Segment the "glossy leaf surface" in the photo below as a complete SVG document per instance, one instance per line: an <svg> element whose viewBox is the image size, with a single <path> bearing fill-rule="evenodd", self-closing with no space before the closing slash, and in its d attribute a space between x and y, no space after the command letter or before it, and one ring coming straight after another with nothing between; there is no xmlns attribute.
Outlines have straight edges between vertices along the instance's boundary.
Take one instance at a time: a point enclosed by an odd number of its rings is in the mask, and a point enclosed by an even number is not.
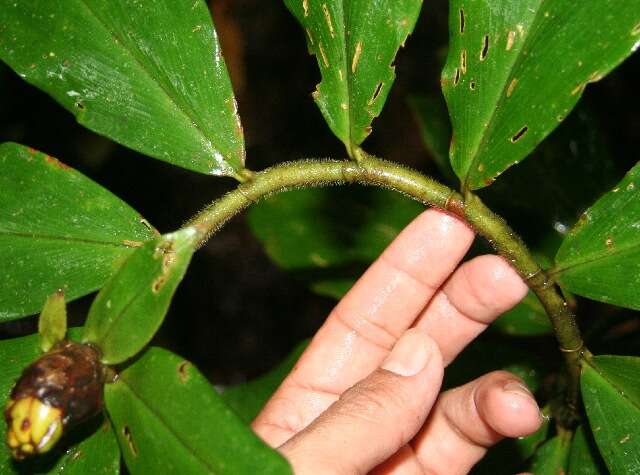
<svg viewBox="0 0 640 475"><path fill-rule="evenodd" d="M112 194L78 172L47 155L17 144L5 143L0 146L0 265L4 273L0 282L0 322L39 312L48 296L59 289L63 289L67 300L72 300L95 290L101 286L135 247L154 236L155 230L135 211Z"/></svg>
<svg viewBox="0 0 640 475"><path fill-rule="evenodd" d="M609 473L607 470L595 444L592 439L589 429L582 425L575 431L572 442L569 461L569 475L606 475Z"/></svg>
<svg viewBox="0 0 640 475"><path fill-rule="evenodd" d="M640 0L631 0L621 3L615 0L586 0L578 4L568 0L549 2L534 0L514 2L503 0L455 0L450 3L450 34L449 55L442 76L443 89L452 119L455 139L450 152L453 167L466 188L477 189L488 185L504 170L525 158L543 138L563 120L574 106L588 83L598 81L636 49L640 38Z"/></svg>
<svg viewBox="0 0 640 475"><path fill-rule="evenodd" d="M84 341L94 343L100 348L103 363L110 364L120 363L133 356L149 342L163 321L174 293L185 273L195 248L195 243L199 236L195 228L186 228L174 233L165 235L150 241L134 252L98 294L90 309L85 326Z"/></svg>
<svg viewBox="0 0 640 475"><path fill-rule="evenodd" d="M525 239L537 257L544 257L544 262L538 259L540 264L549 267L564 236L579 218L580 213L590 206L604 193L610 190L620 179L624 171L612 157L611 146L603 130L603 124L588 101L583 101L558 128L551 133L532 153L531 157L516 167L510 168L490 187L479 191L479 195L487 205L504 217Z"/></svg>
<svg viewBox="0 0 640 475"><path fill-rule="evenodd" d="M590 426L599 449L611 473L615 474L640 473L640 434L638 430L640 426L640 358L623 356L597 356L584 366L581 381L582 395Z"/></svg>
<svg viewBox="0 0 640 475"><path fill-rule="evenodd" d="M269 256L282 267L291 270L342 266L356 262L368 263L374 260L403 228L424 209L422 205L391 191L365 188L335 189L326 188L294 191L271 197L252 208L249 215L249 221L252 229L262 242ZM334 206L339 202L341 207Z"/></svg>
<svg viewBox="0 0 640 475"><path fill-rule="evenodd" d="M113 422L128 469L132 475L160 473L165 474L198 475L211 473L226 474L258 473L263 474L292 474L287 462L274 450L267 447L235 413L225 405L222 399L202 375L189 363L178 356L158 348L151 348L122 373L116 382L105 387L105 395L108 412Z"/></svg>
<svg viewBox="0 0 640 475"><path fill-rule="evenodd" d="M553 272L560 284L572 292L593 299L634 309L640 309L640 293L636 290L640 284L640 164L637 164L612 191L606 194L582 215L581 219L565 239L560 248L556 257L556 267Z"/></svg>
<svg viewBox="0 0 640 475"><path fill-rule="evenodd" d="M249 221L252 231L261 241L268 255L280 266L296 273L297 277L310 284L311 289L316 293L334 298L340 298L404 227L424 209L422 205L392 191L368 188L330 188L293 191L271 197L251 208L249 212ZM342 203L338 208L334 203Z"/></svg>
<svg viewBox="0 0 640 475"><path fill-rule="evenodd" d="M18 463L13 462L4 440L6 427L4 420L1 424L0 459L0 473L7 475L30 473L84 475L88 473L98 473L102 475L116 475L120 473L120 451L114 435L107 422L98 417L75 429L59 442L59 446L51 452L33 459ZM4 407L10 391L23 369L41 355L39 336L34 334L29 336L0 341L0 407ZM80 335L80 329L71 328L69 332L70 338L77 339Z"/></svg>
<svg viewBox="0 0 640 475"><path fill-rule="evenodd" d="M284 0L286 5L305 30L308 48L316 57L321 72L322 80L313 95L315 101L332 131L345 145L351 155L370 133L372 120L380 114L395 77L393 62L398 50L413 29L421 8L422 0L329 0L321 2L312 0Z"/></svg>
<svg viewBox="0 0 640 475"><path fill-rule="evenodd" d="M0 58L28 82L44 90L75 115L79 123L139 152L201 173L233 175L243 168L244 158L243 136L227 71L206 4L203 0L176 3L170 0L121 1L99 0L70 0L63 2L43 0L6 0L0 9Z"/></svg>
<svg viewBox="0 0 640 475"><path fill-rule="evenodd" d="M570 448L570 437L555 436L539 447L533 457L529 471L534 475L558 475L566 473Z"/></svg>
<svg viewBox="0 0 640 475"><path fill-rule="evenodd" d="M228 388L222 394L223 400L248 424L255 418L271 396L289 373L291 371L310 341L306 340L296 346L288 356L279 364L267 373L255 379L239 385Z"/></svg>

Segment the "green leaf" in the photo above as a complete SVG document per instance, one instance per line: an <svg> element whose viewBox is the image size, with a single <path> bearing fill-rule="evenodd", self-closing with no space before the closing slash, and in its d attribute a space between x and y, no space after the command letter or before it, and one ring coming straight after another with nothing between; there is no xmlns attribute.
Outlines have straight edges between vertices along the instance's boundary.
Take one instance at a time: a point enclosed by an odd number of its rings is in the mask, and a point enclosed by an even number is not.
<svg viewBox="0 0 640 475"><path fill-rule="evenodd" d="M525 336L542 335L550 333L552 330L549 320L542 305L536 295L530 290L521 303L505 313L501 316L492 324L492 328L496 329L508 334Z"/></svg>
<svg viewBox="0 0 640 475"><path fill-rule="evenodd" d="M575 432L571 448L568 475L606 475L608 472L594 442L590 431L582 425Z"/></svg>
<svg viewBox="0 0 640 475"><path fill-rule="evenodd" d="M304 340L296 346L288 356L279 364L269 372L251 381L226 389L222 394L222 399L247 423L253 421L268 400L292 369L308 345L309 340Z"/></svg>
<svg viewBox="0 0 640 475"><path fill-rule="evenodd" d="M579 5L569 0L549 2L538 0L511 2L503 0L455 0L450 3L450 46L448 59L442 74L443 91L447 100L455 137L450 153L453 167L466 188L477 189L488 185L504 170L525 158L568 114L580 97L586 85L603 77L636 49L640 38L640 0L632 0L621 3L616 0L583 0Z"/></svg>
<svg viewBox="0 0 640 475"><path fill-rule="evenodd" d="M596 356L584 365L581 381L583 399L592 432L601 454L612 474L625 474L640 473L640 358L624 356Z"/></svg>
<svg viewBox="0 0 640 475"><path fill-rule="evenodd" d="M533 457L529 471L534 475L563 475L566 471L571 444L570 443L570 433L562 436L558 435L550 439L541 446L537 450Z"/></svg>
<svg viewBox="0 0 640 475"><path fill-rule="evenodd" d="M83 475L89 473L98 473L106 475L116 475L120 473L120 452L114 435L107 421L99 417L76 428L59 442L58 447L46 454L20 463L13 462L4 440L0 442L0 474L9 475L24 473ZM41 355L38 335L34 334L29 336L0 341L0 407L4 407L11 389L23 370ZM81 333L80 328L71 328L68 333L71 338L78 339ZM6 426L4 422L0 426L3 440L6 433Z"/></svg>
<svg viewBox="0 0 640 475"><path fill-rule="evenodd" d="M378 189L353 187L298 190L271 197L251 208L249 212L249 223L253 232L263 244L268 255L281 267L295 272L297 277L308 283L313 291L321 295L339 299L349 289L369 264L375 260L405 226L425 208L421 205L393 191Z"/></svg>
<svg viewBox="0 0 640 475"><path fill-rule="evenodd" d="M159 348L150 348L143 356L120 374L116 382L105 387L105 397L108 411L115 428L128 469L132 475L146 474L237 474L252 473L269 474L292 473L287 462L274 450L266 446L236 414L224 404L223 400L201 374L191 364L179 357Z"/></svg>
<svg viewBox="0 0 640 475"><path fill-rule="evenodd" d="M393 62L397 52L413 29L421 8L422 0L384 0L373 2L366 0L329 0L322 2L310 0L284 0L287 7L300 23L306 32L307 44L311 53L316 55L322 79L313 95L315 101L332 131L345 145L351 156L370 133L372 120L380 114L395 77Z"/></svg>
<svg viewBox="0 0 640 475"><path fill-rule="evenodd" d="M100 348L103 363L113 365L124 361L138 353L151 339L162 323L177 287L183 278L200 235L195 228L189 227L176 232L159 237L149 242L134 252L98 294L91 307L86 321L83 341L94 343Z"/></svg>
<svg viewBox="0 0 640 475"><path fill-rule="evenodd" d="M5 143L0 146L0 250L0 268L4 269L0 284L0 321L5 321L36 313L42 308L46 298L58 289L63 289L67 300L72 300L100 288L136 246L153 237L156 231L136 212L109 192L76 171L47 155L17 144Z"/></svg>
<svg viewBox="0 0 640 475"><path fill-rule="evenodd" d="M66 305L63 291L59 290L48 297L38 320L38 332L40 336L40 347L43 352L49 351L52 347L65 338L67 326L67 320Z"/></svg>
<svg viewBox="0 0 640 475"><path fill-rule="evenodd" d="M487 205L504 217L524 238L538 256L543 252L547 262L538 262L546 267L551 264L563 237L577 220L580 212L589 206L605 192L610 190L620 178L622 170L612 156L610 145L605 138L601 122L587 101L582 101L564 122L545 139L532 153L531 159L507 170L494 185L480 191L479 195Z"/></svg>
<svg viewBox="0 0 640 475"><path fill-rule="evenodd" d="M367 188L326 188L293 191L271 197L252 208L249 214L249 222L252 230L262 242L269 256L284 269L295 270L318 268L323 269L357 263L371 263L406 225L425 208L421 205L392 191ZM334 205L340 203L339 208Z"/></svg>
<svg viewBox="0 0 640 475"><path fill-rule="evenodd" d="M205 1L177 2L170 0L121 1L99 0L69 0L62 2L43 0L4 1L0 13L0 58L28 82L44 90L75 115L79 123L144 154L202 173L234 176L244 168L243 136L229 79L216 34Z"/></svg>
<svg viewBox="0 0 640 475"><path fill-rule="evenodd" d="M556 257L556 268L551 272L563 287L574 293L597 300L634 309L640 309L640 294L637 289L640 279L640 164L638 162L611 192L607 193L582 215L581 219L565 239L560 248Z"/></svg>

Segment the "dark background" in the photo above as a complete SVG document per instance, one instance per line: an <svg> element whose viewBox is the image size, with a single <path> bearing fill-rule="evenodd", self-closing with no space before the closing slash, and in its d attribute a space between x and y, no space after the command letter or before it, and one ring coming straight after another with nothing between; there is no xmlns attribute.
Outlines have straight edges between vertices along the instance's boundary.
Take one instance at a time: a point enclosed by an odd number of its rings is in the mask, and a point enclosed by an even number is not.
<svg viewBox="0 0 640 475"><path fill-rule="evenodd" d="M275 267L249 230L244 216L236 217L196 255L185 279L179 288L167 318L155 341L191 360L216 384L230 384L258 375L279 361L298 341L313 334L335 302L311 293L305 284ZM215 0L210 3L236 93L247 146L247 166L255 171L281 161L310 157L345 157L341 143L332 135L310 96L320 78L315 59L308 55L301 29L281 2L258 0ZM233 180L196 174L137 154L79 126L71 115L43 93L25 83L4 65L0 65L0 141L14 141L39 149L80 170L133 206L162 232L174 230L206 204L236 185ZM435 168L420 139L417 124L405 101L409 94L427 92L434 94L439 90L439 73L446 56L448 7L444 0L432 0L425 3L418 26L397 58L397 79L381 117L374 122L374 132L364 145L368 151L435 174ZM640 120L638 97L640 62L636 54L604 80L588 87L583 100L595 113L598 128L612 153L618 178L638 160ZM0 325L0 338L35 332L35 318ZM91 295L71 304L72 323L80 325L91 301ZM505 208L508 213L519 212Z"/></svg>

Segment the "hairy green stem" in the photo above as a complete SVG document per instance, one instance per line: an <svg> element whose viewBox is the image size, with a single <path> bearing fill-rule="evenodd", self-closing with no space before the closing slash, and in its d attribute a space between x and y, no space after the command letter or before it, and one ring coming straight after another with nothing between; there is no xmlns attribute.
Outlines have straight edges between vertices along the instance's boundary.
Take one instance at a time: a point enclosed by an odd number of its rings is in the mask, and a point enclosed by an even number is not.
<svg viewBox="0 0 640 475"><path fill-rule="evenodd" d="M574 314L556 287L534 260L522 240L510 228L504 220L487 208L477 196L469 192L465 196L415 171L395 163L382 160L361 152L360 161L328 160L306 160L284 163L253 174L251 178L204 209L186 224L199 226L203 232L202 244L231 218L251 204L271 194L298 188L319 187L329 185L354 183L384 187L398 191L424 204L444 209L466 220L476 232L488 240L497 252L508 260L539 298L549 317L568 366L570 378L568 392L570 407L577 403L580 366L583 344Z"/></svg>

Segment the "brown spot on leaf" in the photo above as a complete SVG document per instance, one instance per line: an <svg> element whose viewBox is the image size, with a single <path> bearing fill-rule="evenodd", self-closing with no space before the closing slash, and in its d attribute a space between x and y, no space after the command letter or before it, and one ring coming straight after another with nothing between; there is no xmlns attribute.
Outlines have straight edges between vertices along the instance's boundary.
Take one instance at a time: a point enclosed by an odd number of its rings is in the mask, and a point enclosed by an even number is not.
<svg viewBox="0 0 640 475"><path fill-rule="evenodd" d="M189 378L189 369L191 365L188 361L184 361L179 364L177 368L178 376L180 380L183 384L187 382Z"/></svg>
<svg viewBox="0 0 640 475"><path fill-rule="evenodd" d="M465 17L464 10L461 8L459 11L459 30L461 34L463 34L465 29Z"/></svg>
<svg viewBox="0 0 640 475"><path fill-rule="evenodd" d="M489 47L489 36L484 34L482 47L480 55L480 61L484 61L488 53Z"/></svg>
<svg viewBox="0 0 640 475"><path fill-rule="evenodd" d="M160 237L160 233L149 223L149 221L144 218L140 216L139 221L142 224L150 231L155 235Z"/></svg>
<svg viewBox="0 0 640 475"><path fill-rule="evenodd" d="M370 105L374 103L380 94L382 90L383 86L383 83L381 82L380 81L377 85L372 97L371 98L369 101L369 103Z"/></svg>
<svg viewBox="0 0 640 475"><path fill-rule="evenodd" d="M354 54L352 59L351 68L353 74L355 74L358 64L362 51L362 42L358 41L355 48Z"/></svg>
<svg viewBox="0 0 640 475"><path fill-rule="evenodd" d="M507 36L506 51L510 51L512 48L514 44L516 36L516 32L514 31L509 31Z"/></svg>
<svg viewBox="0 0 640 475"><path fill-rule="evenodd" d="M334 38L335 36L334 30L329 10L326 4L322 4L322 8L329 31L331 38Z"/></svg>
<svg viewBox="0 0 640 475"><path fill-rule="evenodd" d="M513 78L509 84L507 88L506 95L507 98L511 96L516 85L518 81L518 79L517 78Z"/></svg>
<svg viewBox="0 0 640 475"><path fill-rule="evenodd" d="M571 91L571 95L575 95L581 93L584 89L586 84L582 83L578 85Z"/></svg>
<svg viewBox="0 0 640 475"><path fill-rule="evenodd" d="M322 45L322 43L318 43L319 50L324 66L328 68L329 66L328 58L327 57Z"/></svg>
<svg viewBox="0 0 640 475"><path fill-rule="evenodd" d="M607 237L606 241L605 239L605 244L607 248L611 249L613 247L614 243L612 238L611 237Z"/></svg>
<svg viewBox="0 0 640 475"><path fill-rule="evenodd" d="M139 453L137 448L133 439L133 437L129 428L126 424L122 430L123 437L124 437L131 452L134 457L137 457Z"/></svg>
<svg viewBox="0 0 640 475"><path fill-rule="evenodd" d="M50 164L54 166L63 170L71 170L72 168L65 164L61 162L55 158L45 154L44 157L45 161Z"/></svg>
<svg viewBox="0 0 640 475"><path fill-rule="evenodd" d="M158 293L167 281L165 274L158 276L154 281L152 285L152 292L154 293Z"/></svg>
<svg viewBox="0 0 640 475"><path fill-rule="evenodd" d="M528 126L524 126L512 137L511 138L511 142L514 143L515 143L521 139L528 131Z"/></svg>
<svg viewBox="0 0 640 475"><path fill-rule="evenodd" d="M454 79L453 83L455 87L459 82L460 76L460 72L459 68L456 68L455 73Z"/></svg>

